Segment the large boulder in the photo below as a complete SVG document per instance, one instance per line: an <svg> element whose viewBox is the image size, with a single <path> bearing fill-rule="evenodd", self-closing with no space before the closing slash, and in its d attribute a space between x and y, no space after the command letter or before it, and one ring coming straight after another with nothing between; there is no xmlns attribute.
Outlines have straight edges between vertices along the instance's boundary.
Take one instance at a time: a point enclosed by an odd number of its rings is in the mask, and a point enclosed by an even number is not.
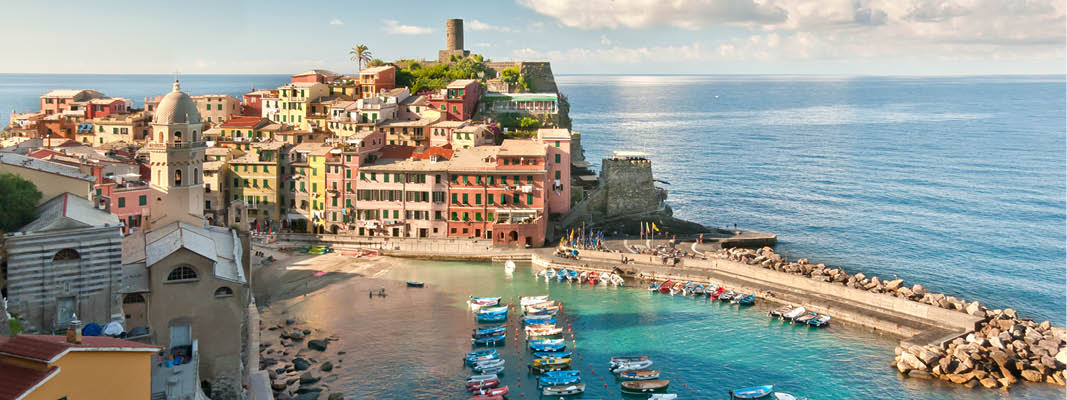
<svg viewBox="0 0 1067 400"><path fill-rule="evenodd" d="M926 293L925 288L920 284L914 284L911 290L914 294L920 296L924 296Z"/></svg>
<svg viewBox="0 0 1067 400"><path fill-rule="evenodd" d="M298 382L302 385L312 384L317 382L321 379L315 376L309 371L301 375Z"/></svg>
<svg viewBox="0 0 1067 400"><path fill-rule="evenodd" d="M928 369L927 365L916 356L910 352L903 352L900 358L901 358L900 362L904 364L909 370L921 370L925 371Z"/></svg>
<svg viewBox="0 0 1067 400"><path fill-rule="evenodd" d="M333 369L333 365L331 361L326 361L320 365L320 370L327 372L331 371Z"/></svg>
<svg viewBox="0 0 1067 400"><path fill-rule="evenodd" d="M298 341L303 340L305 336L303 332L298 330L294 330L288 334L288 337L293 340Z"/></svg>
<svg viewBox="0 0 1067 400"><path fill-rule="evenodd" d="M985 317L984 312L981 308L980 304L976 301L974 301L967 305L965 310L967 314L975 316Z"/></svg>
<svg viewBox="0 0 1067 400"><path fill-rule="evenodd" d="M344 399L344 395L342 393L338 393L334 392L336 393L330 393L328 399L326 400L342 400Z"/></svg>
<svg viewBox="0 0 1067 400"><path fill-rule="evenodd" d="M310 368L310 363L306 360L303 358L298 357L293 360L293 365L296 371L302 371L306 370Z"/></svg>
<svg viewBox="0 0 1067 400"><path fill-rule="evenodd" d="M1035 370L1031 369L1028 369L1021 371L1020 375L1024 379L1031 382L1040 382L1044 381L1044 376L1039 372Z"/></svg>
<svg viewBox="0 0 1067 400"><path fill-rule="evenodd" d="M327 341L319 339L313 340L308 340L308 348L314 350L321 351L325 351L327 347L328 343Z"/></svg>
<svg viewBox="0 0 1067 400"><path fill-rule="evenodd" d="M897 279L886 282L885 289L888 290L895 290L901 287L903 280L901 279Z"/></svg>

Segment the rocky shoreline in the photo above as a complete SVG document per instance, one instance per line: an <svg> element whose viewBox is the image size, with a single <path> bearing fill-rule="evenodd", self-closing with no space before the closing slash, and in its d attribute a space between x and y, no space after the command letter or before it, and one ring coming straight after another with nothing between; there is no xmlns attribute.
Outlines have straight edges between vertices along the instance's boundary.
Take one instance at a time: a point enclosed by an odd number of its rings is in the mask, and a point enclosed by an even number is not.
<svg viewBox="0 0 1067 400"><path fill-rule="evenodd" d="M340 339L334 335L312 340L313 331L305 327L302 322L292 319L286 319L283 324L275 324L265 329L278 335L277 343L267 343L265 339L260 346L260 369L267 370L275 400L318 400L324 391L329 391L329 384L338 378L333 370L342 368L344 350L331 355L327 350L329 344ZM328 396L322 398L330 400L342 400L345 396L339 392L330 392Z"/></svg>
<svg viewBox="0 0 1067 400"><path fill-rule="evenodd" d="M832 268L822 264L810 264L807 259L787 260L767 246L757 250L741 248L722 249L711 256L807 277L820 281L840 284L852 288L892 296L964 313L982 318L975 330L942 345L914 346L897 346L893 365L900 373L913 378L935 378L969 387L1002 388L1006 389L1019 382L1042 382L1062 386L1067 382L1067 329L1052 326L1049 321L1036 322L1031 319L1019 317L1014 309L990 309L975 301L969 302L953 296L928 292L918 283L907 287L901 279L885 281L876 276L868 277L862 273L849 274L842 268Z"/></svg>

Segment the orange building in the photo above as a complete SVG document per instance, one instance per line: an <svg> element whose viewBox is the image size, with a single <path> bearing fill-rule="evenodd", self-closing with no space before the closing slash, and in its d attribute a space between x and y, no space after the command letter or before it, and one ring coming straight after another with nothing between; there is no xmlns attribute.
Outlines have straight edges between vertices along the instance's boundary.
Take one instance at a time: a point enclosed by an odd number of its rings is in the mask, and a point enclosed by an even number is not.
<svg viewBox="0 0 1067 400"><path fill-rule="evenodd" d="M156 346L103 336L82 337L72 332L65 336L43 335L19 335L12 337L0 337L0 399L129 399L147 399L151 397L151 372L152 356L162 348Z"/></svg>

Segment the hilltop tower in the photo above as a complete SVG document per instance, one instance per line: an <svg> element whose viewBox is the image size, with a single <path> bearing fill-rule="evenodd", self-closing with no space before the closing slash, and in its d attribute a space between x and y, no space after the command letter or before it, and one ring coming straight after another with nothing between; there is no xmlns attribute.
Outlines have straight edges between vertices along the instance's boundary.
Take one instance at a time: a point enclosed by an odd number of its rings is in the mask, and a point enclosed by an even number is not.
<svg viewBox="0 0 1067 400"><path fill-rule="evenodd" d="M450 63L453 58L463 58L469 56L470 52L464 49L463 24L463 19L448 19L446 22L446 48L438 51L438 62L443 63Z"/></svg>
<svg viewBox="0 0 1067 400"><path fill-rule="evenodd" d="M205 147L202 134L203 123L200 114L190 96L180 90L180 83L175 79L172 91L163 97L157 107L151 124L153 133L148 141L149 163L151 172L150 185L154 192L154 198L151 204L152 226L161 226L177 221L188 223L197 226L204 226L204 193L201 180Z"/></svg>

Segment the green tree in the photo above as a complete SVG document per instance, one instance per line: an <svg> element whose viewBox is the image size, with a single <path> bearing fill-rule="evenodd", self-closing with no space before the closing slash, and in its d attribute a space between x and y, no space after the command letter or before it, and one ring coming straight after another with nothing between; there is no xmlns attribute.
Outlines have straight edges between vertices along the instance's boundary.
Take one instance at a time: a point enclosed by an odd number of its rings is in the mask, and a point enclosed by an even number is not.
<svg viewBox="0 0 1067 400"><path fill-rule="evenodd" d="M386 62L378 58L373 58L367 62L367 66L370 67L374 67L386 65Z"/></svg>
<svg viewBox="0 0 1067 400"><path fill-rule="evenodd" d="M349 51L350 59L357 62L357 72L362 70L364 62L370 63L372 55L367 45L360 44L352 47Z"/></svg>
<svg viewBox="0 0 1067 400"><path fill-rule="evenodd" d="M0 209L0 232L12 232L22 227L36 218L35 207L43 196L33 183L13 174L3 172L0 176L0 204L4 204Z"/></svg>
<svg viewBox="0 0 1067 400"><path fill-rule="evenodd" d="M522 117L519 121L519 128L523 130L533 130L541 128L541 122L537 119L529 117Z"/></svg>

